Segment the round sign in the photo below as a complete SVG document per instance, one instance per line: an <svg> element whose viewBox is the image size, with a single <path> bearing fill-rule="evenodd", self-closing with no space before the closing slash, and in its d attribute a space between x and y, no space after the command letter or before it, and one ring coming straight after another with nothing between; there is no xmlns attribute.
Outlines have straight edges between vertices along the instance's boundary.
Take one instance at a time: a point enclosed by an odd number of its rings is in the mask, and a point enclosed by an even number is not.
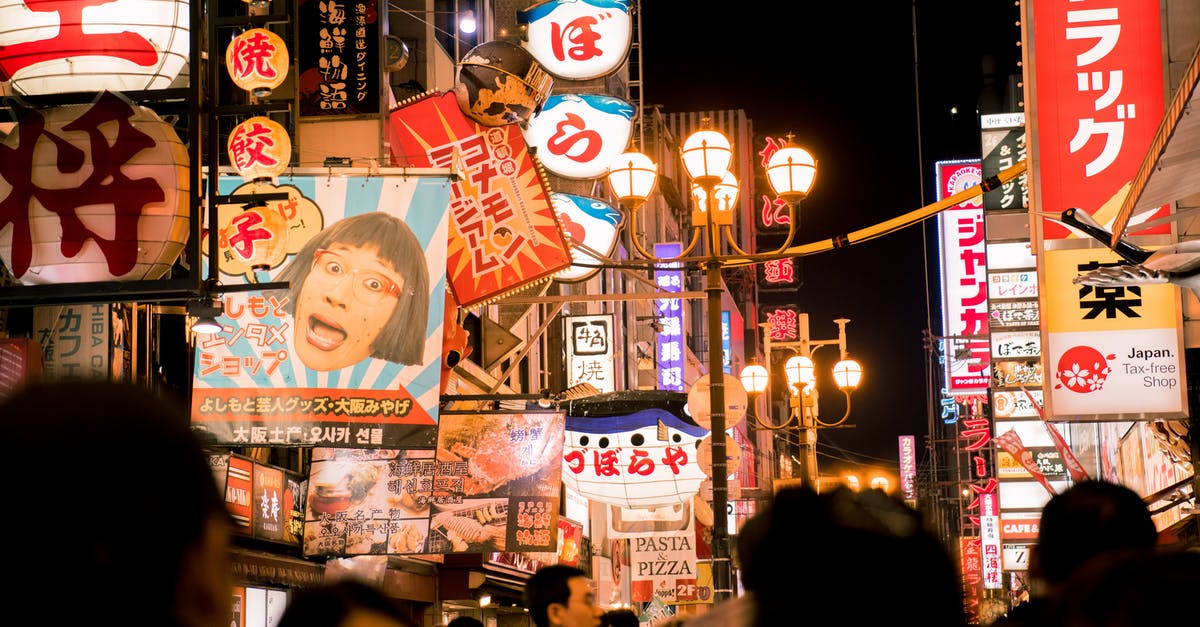
<svg viewBox="0 0 1200 627"><path fill-rule="evenodd" d="M739 379L729 374L724 374L725 427L729 428L742 421L746 416L748 405L748 395L743 385ZM711 430L711 409L709 375L704 375L695 382L688 394L688 409L692 418L698 425Z"/></svg>
<svg viewBox="0 0 1200 627"><path fill-rule="evenodd" d="M697 449L697 463L701 470L708 476L712 477L712 439L710 435L700 442ZM740 466L742 453L740 447L732 438L726 436L726 465L727 475L732 475Z"/></svg>

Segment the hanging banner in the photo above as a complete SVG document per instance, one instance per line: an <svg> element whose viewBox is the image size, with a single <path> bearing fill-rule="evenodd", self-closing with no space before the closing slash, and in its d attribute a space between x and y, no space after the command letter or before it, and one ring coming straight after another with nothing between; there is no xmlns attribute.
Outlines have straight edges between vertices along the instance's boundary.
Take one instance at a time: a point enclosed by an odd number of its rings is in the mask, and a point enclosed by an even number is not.
<svg viewBox="0 0 1200 627"><path fill-rule="evenodd" d="M412 100L390 113L390 135L394 161L404 167L450 167L464 176L451 184L451 205L447 259L448 283L456 302L464 308L493 300L507 293L548 279L572 263L569 246L551 201L549 187L536 159L530 153L517 124L485 128L463 115L454 93L428 95Z"/></svg>
<svg viewBox="0 0 1200 627"><path fill-rule="evenodd" d="M562 413L520 414L451 414L441 417L436 450L359 450L315 448L313 453L304 529L304 555L323 555L526 552L553 552L557 547L563 425Z"/></svg>
<svg viewBox="0 0 1200 627"><path fill-rule="evenodd" d="M378 0L362 0L340 3L315 0L299 0L297 7L297 47L299 111L301 116L329 116L376 115L380 113L381 73L379 64L381 41L379 26Z"/></svg>
<svg viewBox="0 0 1200 627"><path fill-rule="evenodd" d="M240 177L221 177L222 194L258 190L289 193L288 200L268 203L288 220L288 256L279 266L263 270L221 265L221 284L234 285L289 281L289 290L225 292L219 333L197 336L192 407L193 427L209 432L220 444L242 446L433 447L438 412L446 259L446 216L450 191L444 178L383 175L364 177L297 176L280 178L278 186L244 187ZM253 232L236 232L229 239L257 237Z"/></svg>

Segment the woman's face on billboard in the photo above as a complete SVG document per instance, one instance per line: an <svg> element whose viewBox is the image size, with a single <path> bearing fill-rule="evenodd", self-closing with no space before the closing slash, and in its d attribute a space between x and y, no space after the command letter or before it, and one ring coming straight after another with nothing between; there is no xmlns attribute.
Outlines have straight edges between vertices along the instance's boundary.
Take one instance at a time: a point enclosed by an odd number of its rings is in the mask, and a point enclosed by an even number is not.
<svg viewBox="0 0 1200 627"><path fill-rule="evenodd" d="M384 329L397 304L404 282L389 262L379 257L377 247L335 244L315 252L310 271L299 291L295 311L295 352L308 368L320 371L336 370L356 363L370 356L372 344Z"/></svg>

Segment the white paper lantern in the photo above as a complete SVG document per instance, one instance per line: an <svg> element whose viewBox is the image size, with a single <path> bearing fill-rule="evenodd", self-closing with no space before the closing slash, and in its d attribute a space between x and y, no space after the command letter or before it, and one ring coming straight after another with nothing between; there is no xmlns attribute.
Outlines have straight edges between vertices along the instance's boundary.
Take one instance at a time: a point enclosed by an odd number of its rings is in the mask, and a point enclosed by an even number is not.
<svg viewBox="0 0 1200 627"><path fill-rule="evenodd" d="M0 79L9 78L14 91L28 95L82 92L155 90L169 88L186 64L190 48L189 23L189 3L182 0L115 0L109 3L57 1L49 7L29 7L25 0L0 0Z"/></svg>
<svg viewBox="0 0 1200 627"><path fill-rule="evenodd" d="M189 234L189 186L187 149L171 126L147 108L130 103L115 94L104 93L95 103L60 107L27 113L4 141L4 165L0 172L0 205L10 226L0 232L0 258L20 282L30 284L156 279L166 274L183 250ZM8 178L8 173L19 173L28 168L28 175Z"/></svg>

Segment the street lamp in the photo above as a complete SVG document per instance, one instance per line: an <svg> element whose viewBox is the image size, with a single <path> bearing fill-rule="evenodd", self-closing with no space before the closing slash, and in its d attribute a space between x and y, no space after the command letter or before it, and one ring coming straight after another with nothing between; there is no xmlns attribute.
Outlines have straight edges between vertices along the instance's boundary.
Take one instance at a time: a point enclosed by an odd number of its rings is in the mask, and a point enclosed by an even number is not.
<svg viewBox="0 0 1200 627"><path fill-rule="evenodd" d="M692 213L692 239L677 257L663 258L650 254L638 237L638 211L652 190L658 169L649 158L634 151L620 155L609 169L608 178L614 194L630 213L631 240L638 255L657 263L693 262L705 270L708 339L709 409L711 413L712 455L712 507L714 514L712 536L714 603L728 599L733 590L726 511L728 504L724 375L719 340L721 333L721 269L726 258L722 253L725 245L743 261L748 257L757 261L777 259L790 244L794 235L795 205L808 194L814 181L816 162L808 152L791 145L791 140L768 161L768 177L777 196L785 200L789 213L789 231L785 242L777 249L768 253L748 254L738 246L732 231L734 204L739 183L729 169L733 154L731 142L722 134L711 128L710 119L704 118L699 129L686 138L681 149L683 164L694 186L695 209ZM689 257L699 242L702 231L706 232L704 254L698 257Z"/></svg>
<svg viewBox="0 0 1200 627"><path fill-rule="evenodd" d="M817 489L818 472L816 455L817 429L837 427L846 422L851 410L851 395L861 382L864 370L858 362L849 358L846 347L846 326L850 319L840 318L834 321L839 327L839 338L828 340L811 340L808 331L808 314L800 313L800 340L793 342L772 342L771 322L765 323L764 349L766 365L751 364L741 371L741 379L750 394L762 393L769 387L771 353L776 348L788 348L799 351L784 363L784 374L788 384L790 415L781 425L763 421L756 413L755 420L761 426L770 430L781 430L795 424L799 431L801 478L804 484ZM815 365L811 357L817 350L826 345L838 345L841 358L832 369L835 382L846 398L845 412L838 420L831 422L822 421L817 413Z"/></svg>

